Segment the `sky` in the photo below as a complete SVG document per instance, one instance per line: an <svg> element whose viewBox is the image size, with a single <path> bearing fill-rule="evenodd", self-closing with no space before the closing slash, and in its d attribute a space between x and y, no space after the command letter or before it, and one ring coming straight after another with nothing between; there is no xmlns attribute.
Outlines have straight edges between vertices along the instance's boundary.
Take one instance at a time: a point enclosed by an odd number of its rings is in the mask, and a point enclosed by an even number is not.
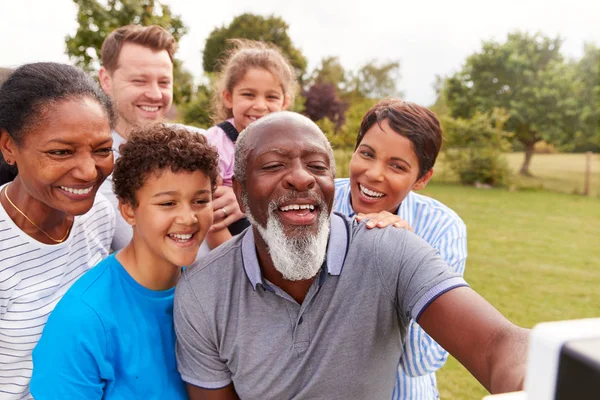
<svg viewBox="0 0 600 400"><path fill-rule="evenodd" d="M467 57L480 49L483 40L505 41L508 33L517 30L533 33L540 32L553 37L558 35L565 40L561 50L566 57L578 59L582 55L584 42L593 42L600 46L600 0L508 0L498 1L480 0L424 1L380 0L357 1L353 0L310 0L296 1L274 0L210 0L206 1L184 0L161 0L170 7L173 13L181 16L190 31L181 40L177 57L183 60L184 66L200 80L202 75L202 51L206 39L214 28L229 24L235 16L247 12L263 15L281 16L289 25L289 34L295 46L299 48L309 61L309 71L319 64L323 57L337 56L346 69L355 70L368 61L377 60L381 62L400 61L401 75L398 85L405 99L429 106L436 100L432 85L436 75L447 76L459 70ZM76 5L70 0L0 0L0 67L15 67L26 62L45 61L70 62L65 53L64 37L76 33Z"/></svg>

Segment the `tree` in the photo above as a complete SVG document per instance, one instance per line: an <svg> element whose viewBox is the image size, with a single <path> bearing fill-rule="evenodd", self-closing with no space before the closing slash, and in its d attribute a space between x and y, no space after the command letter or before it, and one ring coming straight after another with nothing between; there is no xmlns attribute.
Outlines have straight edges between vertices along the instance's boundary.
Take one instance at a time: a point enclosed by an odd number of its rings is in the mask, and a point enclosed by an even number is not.
<svg viewBox="0 0 600 400"><path fill-rule="evenodd" d="M521 175L529 175L529 167L535 143L544 140L553 144L561 144L569 142L575 134L573 127L578 118L577 101L573 98L576 82L573 69L566 65L560 53L561 39L545 37L541 34L530 35L525 33L518 32L509 34L506 43L491 41L484 42L481 51L470 56L461 70L446 81L444 92L452 116L469 119L477 112L488 113L495 108L504 108L510 116L506 124L506 129L515 133L514 138L525 147L525 158L520 171Z"/></svg>
<svg viewBox="0 0 600 400"><path fill-rule="evenodd" d="M581 111L580 118L580 124L575 146L577 150L598 150L600 147L600 48L593 44L589 43L584 46L584 55L575 66L577 79L581 82L580 89L581 91L577 97L580 101L579 107Z"/></svg>
<svg viewBox="0 0 600 400"><path fill-rule="evenodd" d="M210 73L218 71L220 66L219 61L230 47L227 39L239 38L243 38L262 41L272 43L279 47L284 54L289 58L291 63L296 70L298 78L302 78L306 71L307 62L300 50L293 46L291 39L288 34L289 25L281 18L274 16L265 17L249 13L245 13L234 18L229 25L214 29L207 38L203 55L203 67L205 72Z"/></svg>
<svg viewBox="0 0 600 400"><path fill-rule="evenodd" d="M338 131L341 126L345 123L345 112L348 107L348 103L342 101L338 98L335 85L328 83L315 83L307 90L303 94L306 100L304 114L314 121L318 121L324 118L327 118L334 123L335 131Z"/></svg>
<svg viewBox="0 0 600 400"><path fill-rule="evenodd" d="M351 80L351 90L355 93L365 98L380 99L389 96L394 96L401 97L402 93L398 90L397 85L400 78L400 63L397 61L382 63L372 60L360 68L354 75Z"/></svg>
<svg viewBox="0 0 600 400"><path fill-rule="evenodd" d="M93 74L98 70L100 63L100 53L102 44L107 35L115 29L128 24L151 25L155 24L164 28L172 34L177 41L188 32L179 16L173 15L168 6L162 4L157 0L110 0L106 1L94 0L73 0L78 8L77 18L78 28L75 35L66 37L66 52L76 65ZM183 69L179 61L175 59L174 68L174 99L176 103L188 102L193 93L192 75Z"/></svg>
<svg viewBox="0 0 600 400"><path fill-rule="evenodd" d="M310 80L311 84L333 84L339 93L345 91L347 80L345 69L341 64L338 57L330 56L322 59L320 65L312 72Z"/></svg>

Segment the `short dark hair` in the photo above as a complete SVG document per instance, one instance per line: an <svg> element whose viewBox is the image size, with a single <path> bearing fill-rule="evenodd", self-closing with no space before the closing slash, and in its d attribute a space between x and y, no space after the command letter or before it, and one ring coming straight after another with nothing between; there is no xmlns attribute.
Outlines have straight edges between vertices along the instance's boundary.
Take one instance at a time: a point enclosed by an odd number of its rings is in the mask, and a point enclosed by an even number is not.
<svg viewBox="0 0 600 400"><path fill-rule="evenodd" d="M442 144L442 130L439 121L436 116L431 110L413 103L394 98L387 98L374 105L365 115L362 120L355 147L357 149L368 130L376 123L380 126L383 121L387 120L391 129L405 137L411 142L419 163L419 179L432 169L434 165Z"/></svg>
<svg viewBox="0 0 600 400"><path fill-rule="evenodd" d="M101 47L101 65L111 73L118 68L118 60L122 47L124 43L132 43L147 47L157 51L166 50L172 62L177 48L177 44L175 38L167 31L163 28L157 25L146 26L134 25L133 24L121 27L111 32L104 41Z"/></svg>
<svg viewBox="0 0 600 400"><path fill-rule="evenodd" d="M52 111L52 107L62 101L73 100L90 97L101 105L105 112L113 129L116 120L111 101L94 80L82 70L76 67L59 63L43 62L23 65L12 72L0 87L0 132L6 131L18 146L22 143L25 136L33 127L43 123L45 114ZM16 167L7 165L1 158L2 182L4 183L13 179L6 178L11 170L16 175Z"/></svg>
<svg viewBox="0 0 600 400"><path fill-rule="evenodd" d="M201 171L210 179L212 193L217 189L218 167L218 154L215 148L208 144L206 137L181 125L157 123L135 128L131 133L127 141L119 147L120 157L116 160L113 175L113 189L118 198L134 207L138 205L135 195L142 186L149 175L168 168L175 173L182 170L192 172Z"/></svg>

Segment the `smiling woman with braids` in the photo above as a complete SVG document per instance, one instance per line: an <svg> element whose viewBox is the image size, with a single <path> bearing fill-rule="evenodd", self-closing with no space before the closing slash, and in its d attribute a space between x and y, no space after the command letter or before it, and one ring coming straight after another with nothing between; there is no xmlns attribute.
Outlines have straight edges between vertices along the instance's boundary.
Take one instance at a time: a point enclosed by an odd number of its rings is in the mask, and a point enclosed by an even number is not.
<svg viewBox="0 0 600 400"><path fill-rule="evenodd" d="M0 183L0 399L30 399L29 384L32 368L31 353L41 334L50 313L58 301L77 278L108 255L115 228L114 211L106 199L95 194L105 178L112 172L113 162L111 129L114 119L110 101L91 78L78 68L55 63L37 63L20 66L0 87L0 148L4 170L10 169L17 174L11 182L12 174L2 175L4 181Z"/></svg>

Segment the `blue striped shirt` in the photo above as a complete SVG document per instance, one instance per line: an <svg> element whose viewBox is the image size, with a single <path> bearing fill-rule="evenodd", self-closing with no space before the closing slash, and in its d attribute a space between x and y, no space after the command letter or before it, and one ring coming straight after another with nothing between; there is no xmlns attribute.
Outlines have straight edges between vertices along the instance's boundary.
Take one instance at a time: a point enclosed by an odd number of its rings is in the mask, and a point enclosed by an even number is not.
<svg viewBox="0 0 600 400"><path fill-rule="evenodd" d="M413 229L415 233L439 251L440 255L448 264L452 270L463 275L467 256L466 233L466 226L457 214L439 201L416 193L410 192L401 204L398 211L398 216L407 222ZM428 335L412 319L404 346L404 353L398 368L396 382L392 398L396 400L426 400L439 399L435 371L442 367L448 358L448 353ZM356 215L351 205L351 188L349 178L335 179L335 197L333 210L351 216Z"/></svg>

